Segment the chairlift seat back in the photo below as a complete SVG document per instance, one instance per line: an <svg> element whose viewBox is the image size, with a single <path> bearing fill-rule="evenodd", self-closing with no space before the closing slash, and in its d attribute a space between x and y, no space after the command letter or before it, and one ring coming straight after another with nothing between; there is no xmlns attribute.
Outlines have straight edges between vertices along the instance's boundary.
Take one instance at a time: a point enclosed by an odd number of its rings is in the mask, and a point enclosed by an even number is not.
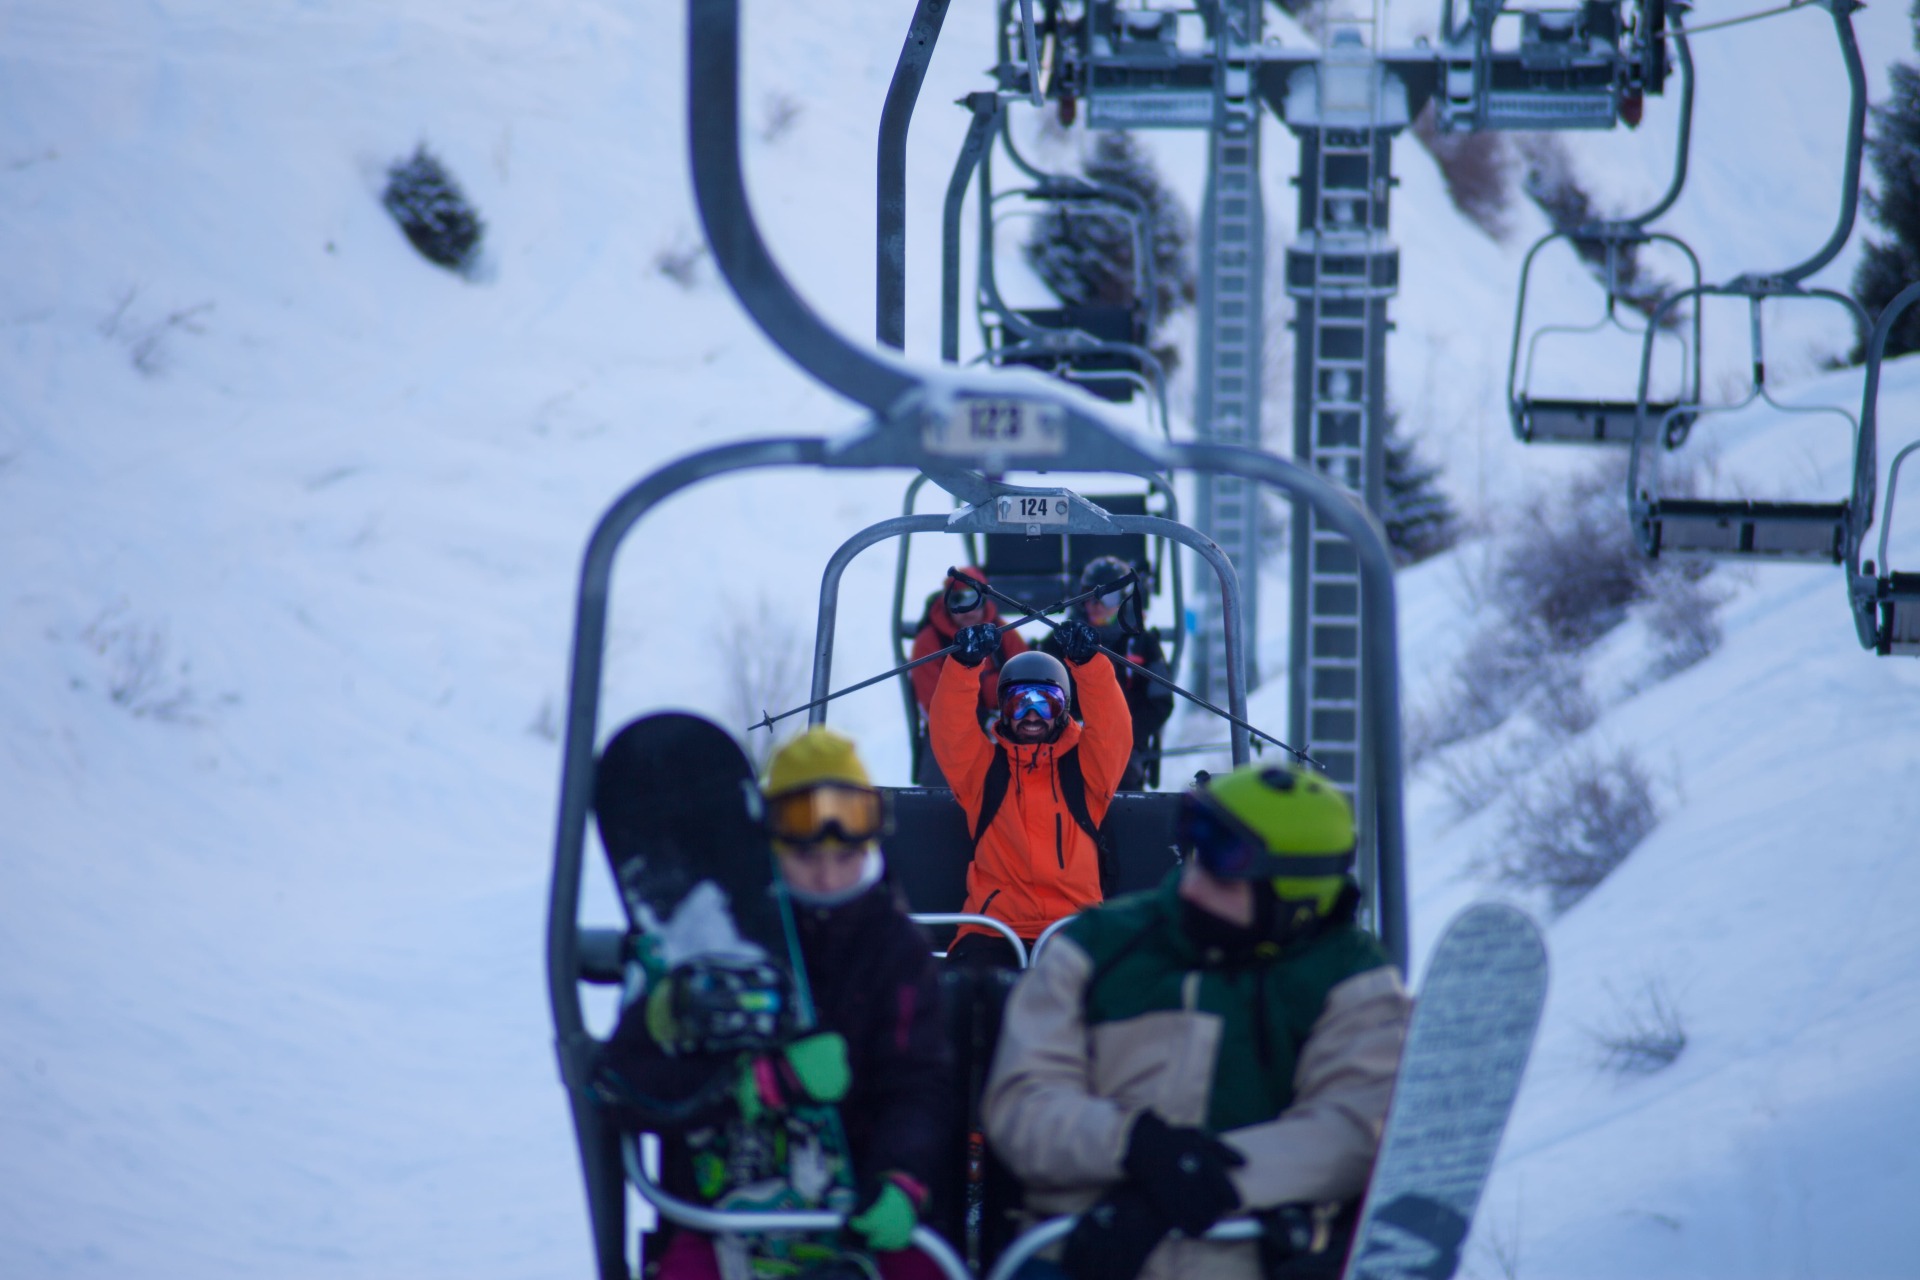
<svg viewBox="0 0 1920 1280"><path fill-rule="evenodd" d="M1522 398L1515 402L1515 425L1517 438L1527 443L1631 444L1639 411L1635 401ZM1683 432L1690 427L1697 415L1692 412L1679 413L1669 422L1668 433ZM1667 421L1666 416L1676 408L1675 402L1648 404L1649 421Z"/></svg>
<svg viewBox="0 0 1920 1280"><path fill-rule="evenodd" d="M1033 367L1068 379L1092 394L1114 403L1127 403L1140 388L1139 380L1150 376L1142 361L1123 351L1075 351L1069 348L1051 352L1008 352L995 363ZM1106 305L1071 305L1056 308L1020 309L1016 313L1035 326L1045 330L1078 331L1101 342L1145 347L1146 336L1137 307ZM998 329L995 346L1005 348L1019 342L1021 337L1007 328Z"/></svg>
<svg viewBox="0 0 1920 1280"><path fill-rule="evenodd" d="M1878 602L1879 620L1876 650L1881 656L1920 656L1920 573L1893 572L1884 579Z"/></svg>
<svg viewBox="0 0 1920 1280"><path fill-rule="evenodd" d="M966 872L975 850L963 811L948 789L891 787L895 829L883 842L890 870L915 913L958 912L963 909L966 891ZM1111 853L1103 891L1110 897L1154 887L1177 862L1174 831L1180 800L1180 792L1122 792L1116 795L1100 828Z"/></svg>
<svg viewBox="0 0 1920 1280"><path fill-rule="evenodd" d="M1849 511L1847 503L1811 503L1685 499L1662 499L1652 504L1646 516L1652 554L1693 554L1839 563L1843 562Z"/></svg>

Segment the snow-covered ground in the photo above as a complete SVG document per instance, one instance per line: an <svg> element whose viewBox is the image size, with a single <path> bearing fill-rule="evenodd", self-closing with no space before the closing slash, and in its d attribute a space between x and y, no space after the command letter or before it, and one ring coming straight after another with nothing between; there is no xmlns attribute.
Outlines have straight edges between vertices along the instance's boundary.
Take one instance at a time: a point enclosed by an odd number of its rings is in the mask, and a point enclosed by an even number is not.
<svg viewBox="0 0 1920 1280"><path fill-rule="evenodd" d="M583 1276L591 1266L570 1133L548 1046L541 941L573 581L591 521L622 486L666 458L725 438L838 430L853 416L765 345L703 261L684 287L658 266L698 242L684 165L681 6L463 0L102 3L11 0L0 29L0 565L0 1276ZM1549 929L1556 974L1545 1033L1479 1229L1478 1273L1542 1276L1893 1276L1912 1272L1898 1236L1920 1133L1909 1080L1920 1033L1910 836L1920 825L1920 669L1859 651L1833 569L1772 567L1729 576L1722 650L1682 675L1630 691L1649 654L1637 622L1604 645L1608 705L1581 742L1635 748L1658 768L1662 823L1621 870ZM620 562L606 720L665 703L728 713L727 651L805 652L820 565L849 530L898 511L902 479L763 476L695 490L643 525ZM859 336L872 325L872 137L906 11L756 1L747 5L747 174L774 251L825 316ZM1497 244L1455 214L1424 151L1402 143L1394 222L1404 257L1392 395L1470 515L1494 525L1537 478L1585 464L1513 445L1500 409L1514 277L1539 218L1520 209ZM1704 36L1695 176L1670 222L1701 249L1710 279L1805 257L1831 225L1839 96L1819 12ZM978 6L953 13L916 119L909 171L909 352L936 350L938 208L965 116L949 107L992 57ZM489 221L487 279L470 285L419 260L377 203L384 166L425 139L448 163ZM1456 905L1486 893L1505 800L1459 821L1430 768L1410 781L1416 940L1424 946ZM1471 548L1402 575L1403 650L1410 705L1429 695L1472 626ZM1721 472L1757 490L1844 492L1846 441L1758 415L1712 441ZM1650 984L1670 994L1690 1041L1672 1068L1643 1078L1599 1070L1593 1034L1618 1027ZM1656 103L1639 134L1571 140L1582 174L1623 209L1659 189L1669 115ZM892 558L873 551L847 575L835 671L883 669ZM1768 356L1802 403L1857 401L1858 373L1814 374L1834 335L1793 335ZM905 772L898 698L885 686L835 707L890 777ZM1905 15L1890 4L1857 15L1876 92L1910 43ZM1920 433L1920 364L1888 369L1882 456ZM1277 124L1267 138L1274 243L1290 236L1292 143ZM1151 141L1170 179L1197 197L1196 141L1166 134ZM1284 655L1284 575L1266 582L1268 673ZM1895 563L1920 564L1920 524L1895 528ZM1277 682L1256 697L1257 719L1285 723ZM1566 267L1548 292L1571 299L1585 280ZM1859 237L1821 281L1847 281ZM915 544L920 574L953 549Z"/></svg>

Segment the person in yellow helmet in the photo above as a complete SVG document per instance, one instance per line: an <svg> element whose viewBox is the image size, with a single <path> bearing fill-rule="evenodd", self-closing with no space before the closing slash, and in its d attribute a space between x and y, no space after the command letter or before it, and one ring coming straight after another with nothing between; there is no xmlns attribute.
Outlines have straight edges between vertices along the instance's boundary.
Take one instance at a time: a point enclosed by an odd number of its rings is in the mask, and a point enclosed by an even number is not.
<svg viewBox="0 0 1920 1280"><path fill-rule="evenodd" d="M890 822L884 794L874 787L852 741L825 726L813 726L784 745L770 759L762 790L766 829L793 908L799 947L818 1020L813 1033L746 1063L691 1063L668 1048L675 1039L666 999L634 1005L609 1042L606 1064L619 1075L625 1097L687 1094L686 1079L703 1069L738 1072L738 1084L717 1094L723 1115L676 1116L624 1114L615 1118L626 1125L682 1134L701 1123L747 1120L803 1102L837 1102L857 1183L857 1200L848 1218L849 1231L874 1258L881 1280L940 1280L937 1267L908 1245L945 1151L955 1085L929 940L896 900L879 843ZM719 1263L713 1237L683 1229L672 1232L653 1272L659 1280L718 1280L731 1273ZM662 1176L668 1191L709 1204L725 1189L713 1181L734 1169L702 1166L698 1135L666 1145ZM745 1261L748 1276L774 1278L751 1255Z"/></svg>
<svg viewBox="0 0 1920 1280"><path fill-rule="evenodd" d="M1177 838L1183 861L1157 889L1080 913L1042 950L1011 996L983 1107L988 1140L1028 1189L1028 1208L1039 1215L1081 1214L1057 1262L1071 1280L1162 1280L1198 1276L1213 1280L1337 1274L1359 1197L1375 1155L1412 1006L1377 940L1355 924L1354 825L1343 793L1316 773L1256 763L1197 783L1184 797ZM1201 1238L1221 1217L1263 1214L1265 1242L1214 1243Z"/></svg>

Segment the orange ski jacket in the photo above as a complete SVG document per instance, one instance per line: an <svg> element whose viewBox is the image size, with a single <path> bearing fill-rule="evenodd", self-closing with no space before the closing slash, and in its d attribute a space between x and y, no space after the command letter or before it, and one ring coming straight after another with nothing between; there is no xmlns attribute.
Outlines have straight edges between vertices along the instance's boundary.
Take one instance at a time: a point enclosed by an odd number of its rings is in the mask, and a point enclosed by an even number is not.
<svg viewBox="0 0 1920 1280"><path fill-rule="evenodd" d="M1098 654L1094 661L1069 667L1085 722L1068 721L1058 738L1048 743L1021 744L981 730L975 716L982 669L945 662L929 714L932 751L978 839L967 877L966 913L992 915L1030 943L1051 923L1102 901L1099 847L1074 817L1061 789L1061 759L1074 752L1084 784L1085 810L1096 828L1103 820L1127 765L1133 742L1131 714L1110 662ZM990 770L997 755L1005 756L1010 777L1004 794L984 832L978 827ZM991 932L979 926L963 926L957 936Z"/></svg>

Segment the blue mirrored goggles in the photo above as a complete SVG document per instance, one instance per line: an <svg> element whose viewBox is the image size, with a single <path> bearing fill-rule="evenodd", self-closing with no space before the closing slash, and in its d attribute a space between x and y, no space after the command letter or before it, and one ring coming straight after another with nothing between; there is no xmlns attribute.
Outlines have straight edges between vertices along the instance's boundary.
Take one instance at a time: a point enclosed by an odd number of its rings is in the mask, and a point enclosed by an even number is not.
<svg viewBox="0 0 1920 1280"><path fill-rule="evenodd" d="M1000 691L1001 716L1010 726L1030 716L1038 716L1044 724L1051 725L1067 715L1067 697L1061 689L1052 684L1020 683L1003 687Z"/></svg>
<svg viewBox="0 0 1920 1280"><path fill-rule="evenodd" d="M1176 821L1176 838L1179 848L1214 876L1224 879L1240 879L1279 874L1274 859L1258 836L1234 818L1189 792L1183 797Z"/></svg>

